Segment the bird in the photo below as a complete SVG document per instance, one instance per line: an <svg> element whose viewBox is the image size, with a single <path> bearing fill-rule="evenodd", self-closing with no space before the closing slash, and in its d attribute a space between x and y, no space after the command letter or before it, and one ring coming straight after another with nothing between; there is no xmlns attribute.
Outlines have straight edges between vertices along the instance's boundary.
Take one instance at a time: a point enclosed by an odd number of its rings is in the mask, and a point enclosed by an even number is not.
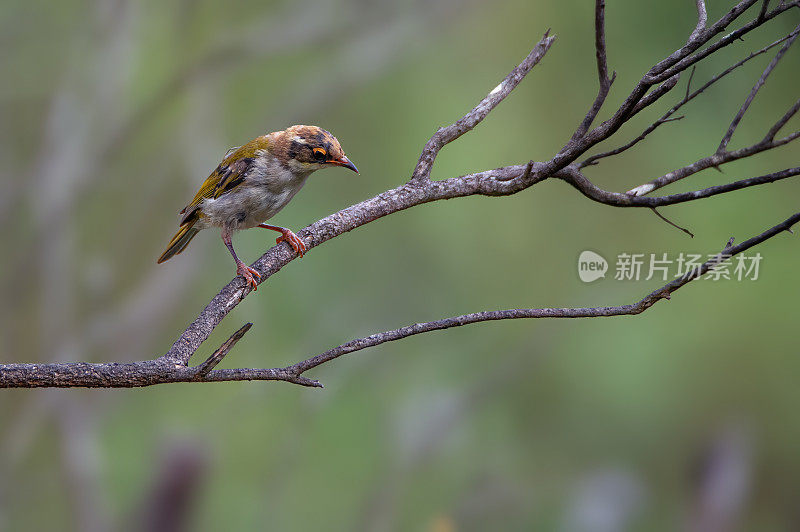
<svg viewBox="0 0 800 532"><path fill-rule="evenodd" d="M287 242L301 258L308 249L301 239L289 229L264 223L284 208L303 186L311 173L324 168L337 166L346 168L358 173L356 166L348 159L336 137L318 126L295 125L286 129L259 136L244 145L229 149L221 162L204 182L189 204L180 211L179 229L156 262L160 264L181 253L200 230L213 227L221 228L221 237L236 263L236 270L255 291L260 274L239 259L232 244L232 234L238 230L256 227L268 229L281 233L275 243Z"/></svg>

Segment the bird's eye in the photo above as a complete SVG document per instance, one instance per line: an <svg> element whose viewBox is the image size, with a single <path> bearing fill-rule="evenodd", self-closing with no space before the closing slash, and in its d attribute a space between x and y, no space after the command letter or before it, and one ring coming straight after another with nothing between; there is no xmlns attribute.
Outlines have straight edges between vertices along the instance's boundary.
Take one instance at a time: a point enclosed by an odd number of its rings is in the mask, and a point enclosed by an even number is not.
<svg viewBox="0 0 800 532"><path fill-rule="evenodd" d="M315 148L314 147L313 152L314 159L318 161L322 161L326 160L327 156L327 153L325 149L321 148Z"/></svg>

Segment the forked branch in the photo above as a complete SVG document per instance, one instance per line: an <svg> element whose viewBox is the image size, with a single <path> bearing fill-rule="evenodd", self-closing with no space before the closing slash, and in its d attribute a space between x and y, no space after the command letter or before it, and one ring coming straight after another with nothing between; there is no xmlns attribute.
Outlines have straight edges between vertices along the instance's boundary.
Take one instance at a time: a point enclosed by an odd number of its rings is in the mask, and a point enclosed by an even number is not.
<svg viewBox="0 0 800 532"><path fill-rule="evenodd" d="M747 56L690 94L688 86L684 98L633 141L578 162L578 158L600 143L613 138L632 116L655 104L672 91L683 72L709 56L771 20L800 5L800 0L782 1L770 11L768 1L735 31L726 30L759 1L742 0L715 22L709 23L704 1L696 0L698 19L685 44L644 73L621 104L606 121L592 127L606 100L615 75L608 76L605 35L605 1L595 0L595 53L599 86L597 96L563 148L545 162L531 161L437 181L430 180L431 167L441 149L478 125L543 59L556 38L546 33L526 58L468 113L449 126L441 128L427 141L409 182L315 222L298 233L309 250L344 233L382 217L428 202L474 195L499 196L515 194L551 177L566 181L591 200L617 207L657 207L688 202L800 175L799 166L689 192L659 197L645 196L652 191L706 169L783 146L800 137L800 131L778 138L779 132L800 109L799 99L777 120L758 143L728 152L727 145L750 102L798 35L800 26L787 36ZM237 276L212 299L163 356L156 359L130 363L9 364L0 366L0 387L131 387L176 382L200 382L246 380L276 380L317 387L321 384L302 375L309 370L346 354L417 334L485 321L524 318L567 318L636 315L713 268L723 259L721 255L697 268L695 276L682 277L664 285L634 304L606 307L519 309L478 312L409 326L353 340L309 359L278 369L216 369L219 364L251 326L247 323L199 366L189 366L190 359L218 325L250 292L249 285ZM593 184L581 171L603 158L623 153L663 123L680 118L671 116L682 106L741 65L781 43L785 43L759 79L725 134L717 152L624 193L607 191ZM279 245L271 248L253 264L264 282L295 258L288 246ZM788 230L800 220L800 212L755 237L724 249L724 256L733 256Z"/></svg>

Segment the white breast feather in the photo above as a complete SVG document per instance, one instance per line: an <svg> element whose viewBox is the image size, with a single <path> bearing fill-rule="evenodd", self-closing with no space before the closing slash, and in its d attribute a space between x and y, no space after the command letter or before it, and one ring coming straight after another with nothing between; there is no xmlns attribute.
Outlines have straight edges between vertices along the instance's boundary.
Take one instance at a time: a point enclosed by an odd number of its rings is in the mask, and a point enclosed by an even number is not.
<svg viewBox="0 0 800 532"><path fill-rule="evenodd" d="M270 156L262 156L255 159L243 183L216 199L205 199L201 211L207 217L202 220L202 227L226 225L233 229L243 229L253 227L268 220L280 211L304 185L310 172L294 172L281 165L278 161Z"/></svg>

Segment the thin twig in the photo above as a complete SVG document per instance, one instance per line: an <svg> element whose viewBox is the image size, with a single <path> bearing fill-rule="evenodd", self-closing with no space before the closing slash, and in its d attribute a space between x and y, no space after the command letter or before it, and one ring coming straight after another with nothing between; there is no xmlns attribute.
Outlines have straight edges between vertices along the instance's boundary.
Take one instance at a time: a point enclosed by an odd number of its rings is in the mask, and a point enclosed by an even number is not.
<svg viewBox="0 0 800 532"><path fill-rule="evenodd" d="M696 6L698 14L698 21L694 30L690 36L689 40L693 41L701 38L703 30L705 32L707 21L707 13L705 4L705 0L696 0Z"/></svg>
<svg viewBox="0 0 800 532"><path fill-rule="evenodd" d="M800 109L800 99L798 99L793 106L789 108L785 114L779 119L767 133L764 138L762 142L772 142L775 136L780 130Z"/></svg>
<svg viewBox="0 0 800 532"><path fill-rule="evenodd" d="M599 82L600 86L610 85L610 81L608 76L607 53L605 35L605 0L596 0L595 11L595 38L596 58Z"/></svg>
<svg viewBox="0 0 800 532"><path fill-rule="evenodd" d="M626 144L618 148L594 155L584 160L580 165L580 168L594 164L600 159L619 154L634 146L645 138L662 124L671 121L678 120L669 118L684 105L698 96L714 84L755 57L767 52L774 47L792 37L795 33L795 31L751 54L714 76L707 82L698 89L689 94L690 85L696 68L693 66L687 86L687 92L683 99L676 104L638 136Z"/></svg>
<svg viewBox="0 0 800 532"><path fill-rule="evenodd" d="M680 72L669 78L647 94L636 104L631 112L630 116L633 116L654 103L674 88L680 79Z"/></svg>
<svg viewBox="0 0 800 532"><path fill-rule="evenodd" d="M286 368L284 370L301 374L309 370L343 355L422 333L462 326L480 322L511 319L572 318L604 317L640 314L662 299L669 299L672 293L709 271L720 262L716 256L685 275L681 276L652 292L634 304L606 307L517 309L477 312L429 322L419 323L353 340ZM728 257L734 256L790 228L800 221L800 212L762 233L735 246L726 245L722 253Z"/></svg>
<svg viewBox="0 0 800 532"><path fill-rule="evenodd" d="M767 141L763 140L749 146L732 151L726 151L702 158L693 163L672 171L628 191L629 195L641 196L709 168L717 168L721 165L745 158L789 143L799 137L797 132L780 139Z"/></svg>
<svg viewBox="0 0 800 532"><path fill-rule="evenodd" d="M409 182L418 183L429 180L431 169L437 155L443 147L471 130L481 122L497 105L505 99L508 95L543 58L555 40L555 36L550 36L548 30L526 58L517 66L483 99L470 111L450 126L439 128L426 144Z"/></svg>
<svg viewBox="0 0 800 532"><path fill-rule="evenodd" d="M608 95L611 86L616 78L616 72L614 72L609 80L608 73L606 44L605 33L605 0L596 0L595 7L595 51L599 84L598 93L592 105L579 126L573 134L571 139L573 142L582 138L588 131L603 105Z"/></svg>
<svg viewBox="0 0 800 532"><path fill-rule="evenodd" d="M652 67L638 82L628 96L610 118L582 136L573 135L564 147L549 161L534 167L534 175L530 182L537 182L546 177L550 177L570 164L592 147L613 135L631 117L631 113L647 94L653 86L666 81L716 51L731 44L736 38L740 38L756 28L794 6L800 5L800 0L780 6L766 15L763 20L754 20L724 37L701 52L696 51L722 32L758 0L742 0L712 25L688 40L686 44Z"/></svg>
<svg viewBox="0 0 800 532"><path fill-rule="evenodd" d="M210 371L216 367L242 337L249 331L253 324L249 322L238 330L227 340L205 361L196 367L195 374L195 380L202 380Z"/></svg>
<svg viewBox="0 0 800 532"><path fill-rule="evenodd" d="M740 39L755 29L790 9L800 6L800 0L796 0L789 3L782 4L766 14L763 18L756 19L729 33L719 40L706 48L696 53L686 55L678 61L674 62L663 69L654 77L653 82L660 82L706 58L710 55ZM756 0L748 0L739 3L704 33L707 37L706 42L713 36L724 31L731 23L756 2Z"/></svg>
<svg viewBox="0 0 800 532"><path fill-rule="evenodd" d="M609 192L598 187L589 181L577 168L570 167L560 173L559 177L575 187L588 198L604 204L620 207L637 207L652 208L694 201L742 189L764 184L773 183L777 181L800 175L800 167L795 167L764 175L740 180L730 183L708 187L700 190L685 192L664 196L650 196L632 195L628 193Z"/></svg>
<svg viewBox="0 0 800 532"><path fill-rule="evenodd" d="M668 224L676 228L690 236L692 239L694 236L694 234L686 228L678 225L670 220L664 216L659 212L658 212L656 207L652 207L651 209L654 214L662 220Z"/></svg>
<svg viewBox="0 0 800 532"><path fill-rule="evenodd" d="M758 19L760 20L763 19L767 12L770 1L771 0L763 0L761 9L759 13Z"/></svg>
<svg viewBox="0 0 800 532"><path fill-rule="evenodd" d="M717 153L721 153L725 152L728 144L737 127L759 90L764 84L772 71L794 42L800 30L800 24L795 29L791 38L788 39L784 45L770 62L759 79L753 87L725 133L717 149Z"/></svg>
<svg viewBox="0 0 800 532"><path fill-rule="evenodd" d="M683 102L684 102L688 101L691 87L691 85L696 69L696 65L693 65L689 78L687 82L686 90Z"/></svg>

